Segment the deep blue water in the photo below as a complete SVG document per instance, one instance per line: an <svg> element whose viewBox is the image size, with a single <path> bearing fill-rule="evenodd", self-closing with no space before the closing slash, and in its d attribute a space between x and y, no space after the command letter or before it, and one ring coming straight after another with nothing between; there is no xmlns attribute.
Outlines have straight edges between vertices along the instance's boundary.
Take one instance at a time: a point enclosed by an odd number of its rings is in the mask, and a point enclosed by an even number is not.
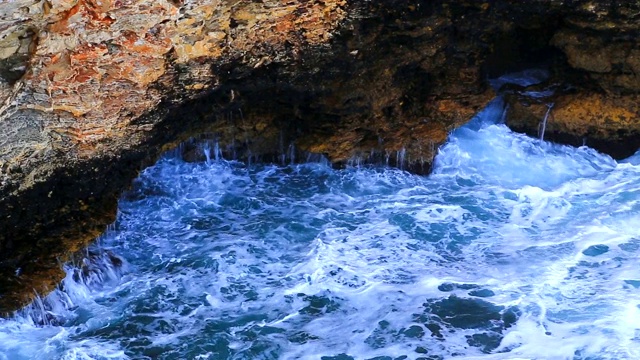
<svg viewBox="0 0 640 360"><path fill-rule="evenodd" d="M290 165L250 165L222 160L190 164L168 155L144 172L120 202L118 220L92 249L93 261L81 271L69 264L63 288L7 320L0 320L0 359L559 359L640 359L640 154L620 163L589 148L574 148L551 144L514 133L499 123L503 108L498 99L468 125L455 131L438 155L434 173L427 177L387 168L350 168L337 171L322 163ZM124 261L120 268L107 261L110 252Z"/></svg>

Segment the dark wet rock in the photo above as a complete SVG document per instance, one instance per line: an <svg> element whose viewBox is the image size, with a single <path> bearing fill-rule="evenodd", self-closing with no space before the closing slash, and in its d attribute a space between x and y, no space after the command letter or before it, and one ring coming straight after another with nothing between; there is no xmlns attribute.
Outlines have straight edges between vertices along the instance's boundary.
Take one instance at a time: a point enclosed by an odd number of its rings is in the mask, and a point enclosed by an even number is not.
<svg viewBox="0 0 640 360"><path fill-rule="evenodd" d="M402 331L402 332L406 337L413 338L421 338L425 335L424 329L420 326L417 325L413 325L408 328Z"/></svg>
<svg viewBox="0 0 640 360"><path fill-rule="evenodd" d="M582 252L584 255L593 257L596 256L601 255L608 252L610 248L606 245L598 244L600 245L593 245L589 247Z"/></svg>
<svg viewBox="0 0 640 360"><path fill-rule="evenodd" d="M439 338L443 338L443 333L442 335L443 328L439 325L436 323L432 322L430 323L426 323L425 326L427 329L431 331L431 336Z"/></svg>
<svg viewBox="0 0 640 360"><path fill-rule="evenodd" d="M340 307L339 303L329 296L312 295L310 296L303 296L303 300L308 301L308 305L300 310L299 313L303 315L318 316L324 314L333 312L339 309Z"/></svg>
<svg viewBox="0 0 640 360"><path fill-rule="evenodd" d="M640 240L633 239L627 243L621 244L618 245L621 250L628 252L635 252L639 250L640 250Z"/></svg>
<svg viewBox="0 0 640 360"><path fill-rule="evenodd" d="M443 323L457 328L466 329L476 329L489 328L501 320L501 312L504 308L482 300L461 298L455 296L451 296L446 299L425 304L427 310L431 315L435 316Z"/></svg>
<svg viewBox="0 0 640 360"><path fill-rule="evenodd" d="M480 299L470 298L462 298L452 295L445 299L431 300L425 303L425 313L414 315L414 320L424 324L427 329L431 331L431 335L446 342L448 333L454 333L458 330L477 330L477 333L466 336L468 345L481 348L483 352L489 352L498 347L503 336L503 332L515 324L521 313L516 307L505 308Z"/></svg>
<svg viewBox="0 0 640 360"><path fill-rule="evenodd" d="M306 343L310 341L318 340L321 339L316 336L309 334L305 332L298 332L288 337L288 340L293 343L302 344Z"/></svg>
<svg viewBox="0 0 640 360"><path fill-rule="evenodd" d="M322 355L321 360L354 360L354 358L353 357L343 353L333 356L323 356Z"/></svg>
<svg viewBox="0 0 640 360"><path fill-rule="evenodd" d="M444 283L438 286L438 290L445 292L449 292L455 290L455 289L466 290L476 289L480 287L479 286L474 284L464 284L448 283Z"/></svg>
<svg viewBox="0 0 640 360"><path fill-rule="evenodd" d="M640 280L624 280L624 283L631 286L636 289L640 288Z"/></svg>
<svg viewBox="0 0 640 360"><path fill-rule="evenodd" d="M469 345L480 348L484 353L489 353L500 345L502 338L499 334L487 332L485 333L480 333L471 335L466 337Z"/></svg>
<svg viewBox="0 0 640 360"><path fill-rule="evenodd" d="M469 292L469 295L472 296L484 298L491 297L495 295L495 294L492 290L486 289L481 289L479 290L474 290Z"/></svg>

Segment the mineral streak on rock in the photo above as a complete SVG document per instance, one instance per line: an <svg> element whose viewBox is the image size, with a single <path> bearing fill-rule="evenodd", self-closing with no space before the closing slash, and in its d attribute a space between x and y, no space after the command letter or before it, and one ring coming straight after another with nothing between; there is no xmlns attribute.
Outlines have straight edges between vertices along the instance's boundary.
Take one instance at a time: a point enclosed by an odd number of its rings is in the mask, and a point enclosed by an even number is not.
<svg viewBox="0 0 640 360"><path fill-rule="evenodd" d="M257 157L272 161L289 148L322 153L337 165L356 157L366 162L385 161L419 173L428 173L438 147L450 131L465 122L494 96L486 83L487 77L543 62L552 70L554 80L574 90L558 97L547 129L591 129L589 133L616 134L616 125L635 135L636 128L625 128L637 120L639 3L615 2L537 0L523 6L520 0L477 1L345 0L231 0L15 0L0 2L0 266L0 313L18 308L35 296L52 290L62 275L59 265L101 233L114 220L118 198L140 169L152 162L160 153L197 134L211 134L225 151L242 159ZM525 116L539 116L536 105L526 107L523 94L512 94L513 108ZM555 119L584 118L593 126L554 124ZM587 115L606 112L603 117Z"/></svg>

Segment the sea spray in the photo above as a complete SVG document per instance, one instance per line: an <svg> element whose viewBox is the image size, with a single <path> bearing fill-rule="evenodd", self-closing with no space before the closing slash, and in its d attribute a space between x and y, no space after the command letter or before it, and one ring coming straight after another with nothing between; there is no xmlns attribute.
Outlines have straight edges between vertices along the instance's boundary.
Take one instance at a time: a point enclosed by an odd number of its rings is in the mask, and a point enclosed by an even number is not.
<svg viewBox="0 0 640 360"><path fill-rule="evenodd" d="M281 165L255 164L249 167L236 161L211 160L210 164L184 162L178 157L165 157L142 173L130 193L121 200L117 222L101 240L96 258L114 264L107 251L122 261L120 265L84 272L82 260L66 266L67 276L60 289L10 319L0 320L0 358L15 359L259 359L369 359L379 357L493 359L639 359L640 273L636 264L640 251L640 164L637 155L620 163L587 147L571 148L512 133L500 122L505 106L498 98L470 123L452 133L447 144L440 149L432 175L425 177L383 167L333 169L325 162Z"/></svg>

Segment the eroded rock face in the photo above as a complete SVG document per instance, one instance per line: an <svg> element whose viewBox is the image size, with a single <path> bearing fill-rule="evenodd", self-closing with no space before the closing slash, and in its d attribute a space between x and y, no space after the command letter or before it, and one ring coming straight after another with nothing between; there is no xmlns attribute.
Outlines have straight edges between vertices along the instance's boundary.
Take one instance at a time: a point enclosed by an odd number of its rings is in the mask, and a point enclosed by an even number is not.
<svg viewBox="0 0 640 360"><path fill-rule="evenodd" d="M232 62L250 68L293 55L303 46L315 46L326 42L345 14L342 1L294 3L267 1L262 3L218 1L105 1L77 0L43 1L25 0L0 4L1 25L0 46L0 210L4 219L0 225L0 310L14 309L28 301L35 292L44 293L54 288L62 275L59 264L102 232L105 224L114 220L117 197L144 163L158 154L163 146L177 141L193 127L188 120L171 118L175 123L162 122L173 110L175 114L188 112L175 106L216 87L220 81L211 66ZM217 111L200 103L195 106L200 112Z"/></svg>
<svg viewBox="0 0 640 360"><path fill-rule="evenodd" d="M252 2L197 0L184 2L119 0L115 1L70 0L50 1L23 0L1 4L0 65L0 206L3 218L0 228L0 311L24 305L36 292L45 293L54 288L62 275L59 264L102 232L105 224L114 220L117 197L144 164L165 148L200 130L202 115L212 122L232 100L226 98L220 106L196 99L220 86L221 79L213 68L227 63L246 70L265 66L273 61L290 62L303 48L324 45L345 16L344 1L311 1L303 3L278 1Z"/></svg>
<svg viewBox="0 0 640 360"><path fill-rule="evenodd" d="M586 1L565 15L562 22L550 40L551 45L561 50L566 57L568 67L565 71L555 74L546 84L557 89L551 95L540 98L531 95L530 89L522 89L506 96L511 108L507 117L507 124L513 129L538 137L545 127L544 139L577 146L587 145L619 159L632 155L640 146L640 2L608 2ZM550 106L546 126L543 121ZM541 85L537 85L535 90L540 90Z"/></svg>
<svg viewBox="0 0 640 360"><path fill-rule="evenodd" d="M0 213L0 312L12 310L28 302L34 294L53 290L62 275L59 264L100 234L114 219L118 197L140 170L162 152L199 133L218 141L226 156L274 160L290 148L323 154L337 165L355 157L364 162L385 161L418 173L428 173L438 146L444 142L449 131L464 123L494 96L486 77L543 62L553 70L555 80L583 84L577 94L609 97L609 92L635 97L634 83L627 68L634 69L635 54L631 49L623 60L611 57L593 66L584 65L583 46L610 45L625 51L634 37L602 42L597 28L587 37L568 35L582 19L590 27L592 14L602 23L615 20L608 33L623 29L623 22L636 18L633 4L603 15L599 7L592 11L589 1L566 2L543 0L522 7L521 1L468 2L455 0L423 1L398 0L374 2L362 0L261 1L191 0L180 1L114 0L19 0L0 4ZM610 103L626 115L638 112L626 103ZM581 99L567 95L567 102L579 108Z"/></svg>
<svg viewBox="0 0 640 360"><path fill-rule="evenodd" d="M582 92L575 94L563 94L551 96L546 102L532 102L527 97L521 98L512 96L508 97L511 106L507 118L507 123L513 130L526 133L535 137L541 137L544 130L544 139L575 146L581 146L586 145L608 154L617 159L623 159L634 154L640 146L640 95L614 96L607 96L601 93L589 92ZM547 115L546 125L542 124Z"/></svg>

